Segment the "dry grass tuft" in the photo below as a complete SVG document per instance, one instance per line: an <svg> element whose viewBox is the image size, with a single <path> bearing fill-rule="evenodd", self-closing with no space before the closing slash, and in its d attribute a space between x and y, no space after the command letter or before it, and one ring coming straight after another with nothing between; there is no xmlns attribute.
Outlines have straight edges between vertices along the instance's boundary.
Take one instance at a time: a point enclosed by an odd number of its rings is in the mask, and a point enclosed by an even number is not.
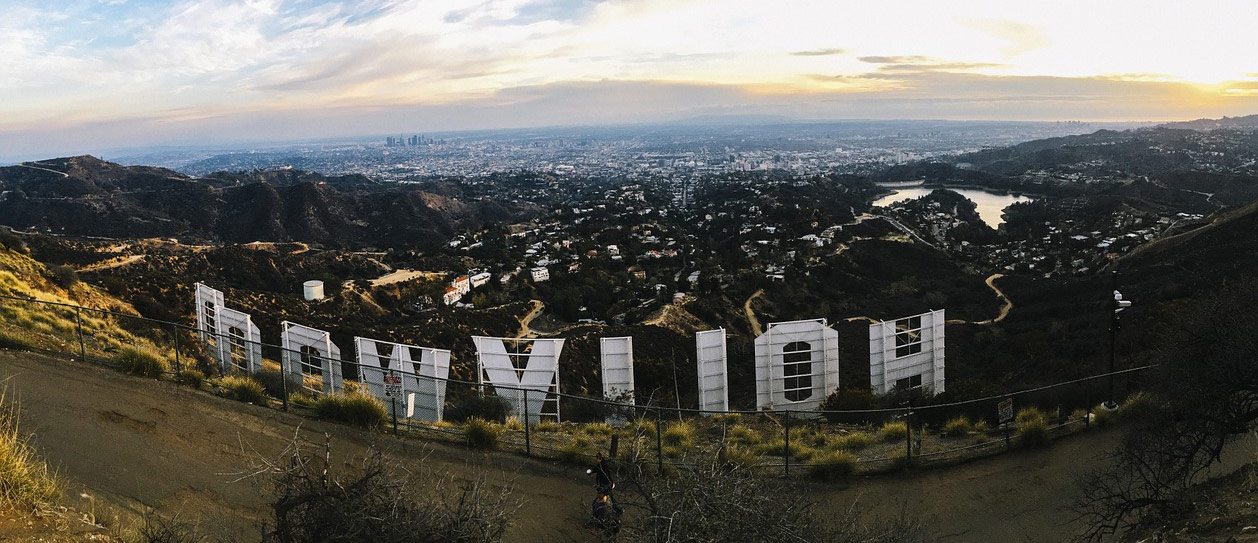
<svg viewBox="0 0 1258 543"><path fill-rule="evenodd" d="M63 484L50 469L46 462L36 456L33 449L19 430L17 405L8 401L7 391L0 391L0 506L28 509L43 509L52 506L63 492Z"/></svg>

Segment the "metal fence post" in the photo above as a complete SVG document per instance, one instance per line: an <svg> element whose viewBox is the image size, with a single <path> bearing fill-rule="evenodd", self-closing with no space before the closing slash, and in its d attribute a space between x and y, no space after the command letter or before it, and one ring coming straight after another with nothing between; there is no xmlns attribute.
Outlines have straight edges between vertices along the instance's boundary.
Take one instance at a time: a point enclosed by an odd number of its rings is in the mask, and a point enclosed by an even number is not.
<svg viewBox="0 0 1258 543"><path fill-rule="evenodd" d="M526 449L525 451L526 457L531 457L530 419L530 413L529 404L526 396L526 400L524 403L524 433Z"/></svg>
<svg viewBox="0 0 1258 543"><path fill-rule="evenodd" d="M76 305L75 310L76 322L78 335L78 339L80 347L80 357L83 362L87 361L86 356L84 334L83 326L81 316L81 308Z"/></svg>
<svg viewBox="0 0 1258 543"><path fill-rule="evenodd" d="M181 366L180 347L180 342L178 325L173 322L171 326L172 330L172 340L174 345L175 365L176 377L181 376L182 370Z"/></svg>
<svg viewBox="0 0 1258 543"><path fill-rule="evenodd" d="M289 407L288 375L285 363L287 352L281 350L281 355L279 363L280 367L280 375L282 390L283 410L288 411Z"/></svg>
<svg viewBox="0 0 1258 543"><path fill-rule="evenodd" d="M392 418L393 434L398 435L397 400L395 396L390 396L392 411Z"/></svg>
<svg viewBox="0 0 1258 543"><path fill-rule="evenodd" d="M906 429L906 467L911 466L912 460L912 426L911 422L913 411L911 410L906 413L904 417Z"/></svg>
<svg viewBox="0 0 1258 543"><path fill-rule="evenodd" d="M657 470L660 475L663 475L662 446L661 412L657 408L656 413L655 428L656 426L656 441L657 463Z"/></svg>
<svg viewBox="0 0 1258 543"><path fill-rule="evenodd" d="M790 439L791 417L791 410L785 411L784 438L785 447L784 454L784 474L789 477L790 473L791 443Z"/></svg>

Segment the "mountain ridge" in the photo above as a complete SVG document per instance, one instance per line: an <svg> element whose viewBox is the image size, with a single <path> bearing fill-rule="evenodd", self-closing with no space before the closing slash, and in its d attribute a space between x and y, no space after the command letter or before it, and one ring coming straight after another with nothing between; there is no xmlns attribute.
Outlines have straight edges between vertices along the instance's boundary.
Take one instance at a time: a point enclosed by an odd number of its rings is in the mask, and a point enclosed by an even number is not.
<svg viewBox="0 0 1258 543"><path fill-rule="evenodd" d="M531 215L525 206L485 201L464 202L456 197L432 193L410 185L388 185L361 175L329 176L296 170L279 170L259 172L220 172L203 177L192 177L161 168L120 165L85 155L47 160L0 168L0 225L49 233L114 237L174 237L217 242L304 241L340 247L383 246L434 246L463 229L474 229L487 222L521 219Z"/></svg>

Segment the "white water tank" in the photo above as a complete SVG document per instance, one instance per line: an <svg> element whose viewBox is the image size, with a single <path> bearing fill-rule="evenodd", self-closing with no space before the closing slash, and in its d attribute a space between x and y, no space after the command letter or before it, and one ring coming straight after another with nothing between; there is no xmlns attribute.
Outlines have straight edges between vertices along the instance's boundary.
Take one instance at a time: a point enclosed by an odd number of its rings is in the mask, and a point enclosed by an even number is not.
<svg viewBox="0 0 1258 543"><path fill-rule="evenodd" d="M324 298L324 281L316 280L305 281L303 285L304 295L305 300L310 301L320 300Z"/></svg>

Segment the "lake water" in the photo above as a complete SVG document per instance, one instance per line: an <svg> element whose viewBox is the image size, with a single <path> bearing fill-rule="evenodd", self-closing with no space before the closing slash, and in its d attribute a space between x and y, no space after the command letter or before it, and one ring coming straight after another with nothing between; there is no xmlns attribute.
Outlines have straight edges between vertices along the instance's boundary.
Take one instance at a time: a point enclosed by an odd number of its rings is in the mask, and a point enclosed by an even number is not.
<svg viewBox="0 0 1258 543"><path fill-rule="evenodd" d="M1005 193L994 193L976 189L950 188L954 192L958 193L975 203L980 217L988 226L995 228L1004 221L1001 216L1004 209L1013 203L1031 201L1031 197L1017 196ZM918 198L927 195L936 188L919 186L900 188L903 184L879 184L896 191L875 201L872 205L885 207L897 202Z"/></svg>

